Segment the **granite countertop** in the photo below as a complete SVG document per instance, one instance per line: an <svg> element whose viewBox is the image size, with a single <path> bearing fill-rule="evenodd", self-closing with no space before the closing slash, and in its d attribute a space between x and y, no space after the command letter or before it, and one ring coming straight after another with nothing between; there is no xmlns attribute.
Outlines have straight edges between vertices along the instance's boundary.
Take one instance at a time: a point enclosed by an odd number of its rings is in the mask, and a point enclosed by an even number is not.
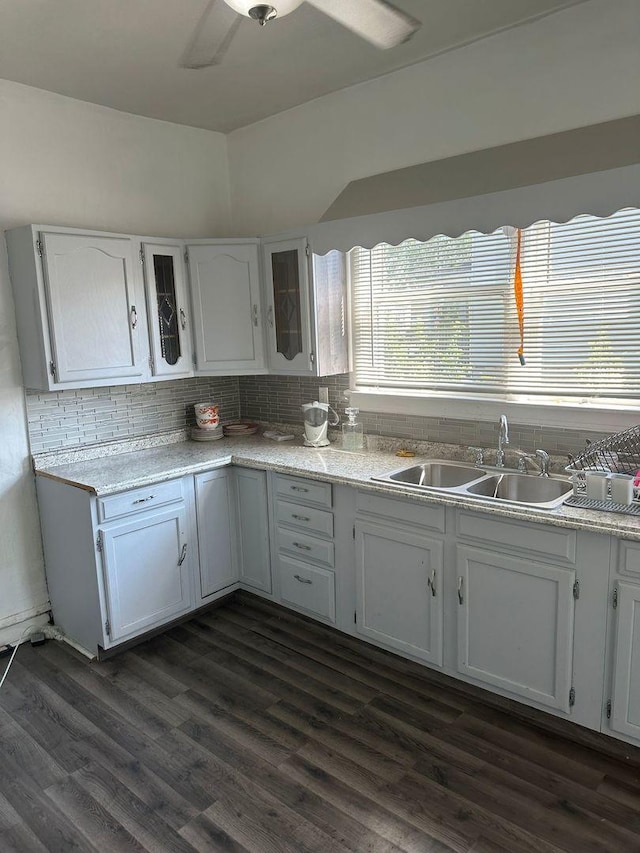
<svg viewBox="0 0 640 853"><path fill-rule="evenodd" d="M219 441L199 442L184 440L153 447L142 445L92 459L82 459L55 464L55 456L34 459L34 470L37 475L55 479L103 496L231 464L268 470L362 488L400 497L405 496L423 502L458 506L496 515L607 534L640 541L640 518L563 506L555 510L545 510L474 500L464 495L440 492L427 493L371 481L371 476L379 476L406 465L417 464L427 458L454 458L467 460L462 451L444 453L445 446L437 444L425 449L413 459L399 459L393 451L380 449L357 452L347 452L333 446L320 449L303 447L300 437L293 441L277 443L259 436L238 438L225 438Z"/></svg>

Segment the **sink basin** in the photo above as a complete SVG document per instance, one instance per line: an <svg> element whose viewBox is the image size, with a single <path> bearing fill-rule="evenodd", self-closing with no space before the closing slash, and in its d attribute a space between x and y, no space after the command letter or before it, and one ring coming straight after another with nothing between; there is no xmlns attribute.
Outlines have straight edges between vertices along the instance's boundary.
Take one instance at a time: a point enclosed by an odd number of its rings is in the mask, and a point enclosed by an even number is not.
<svg viewBox="0 0 640 853"><path fill-rule="evenodd" d="M553 508L561 505L572 490L572 485L565 479L549 478L517 473L507 473L490 476L468 486L465 490L468 494L487 498L543 508Z"/></svg>
<svg viewBox="0 0 640 853"><path fill-rule="evenodd" d="M446 489L455 488L477 480L484 475L483 471L469 466L448 462L430 461L425 463L401 469L378 479L388 482L411 486L420 486Z"/></svg>

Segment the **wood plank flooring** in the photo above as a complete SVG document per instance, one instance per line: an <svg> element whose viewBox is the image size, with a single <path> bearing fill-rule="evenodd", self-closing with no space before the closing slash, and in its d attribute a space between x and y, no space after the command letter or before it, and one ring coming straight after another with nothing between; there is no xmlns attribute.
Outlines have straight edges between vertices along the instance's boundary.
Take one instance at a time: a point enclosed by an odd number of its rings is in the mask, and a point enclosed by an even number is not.
<svg viewBox="0 0 640 853"><path fill-rule="evenodd" d="M0 852L87 851L225 851L229 853L341 853L449 853L590 853L640 851L640 750L621 745L603 753L601 736L586 733L581 744L562 720L547 729L484 700L483 692L461 685L249 595L244 594L105 662L90 662L66 646L51 641L38 648L22 645L0 695Z"/></svg>

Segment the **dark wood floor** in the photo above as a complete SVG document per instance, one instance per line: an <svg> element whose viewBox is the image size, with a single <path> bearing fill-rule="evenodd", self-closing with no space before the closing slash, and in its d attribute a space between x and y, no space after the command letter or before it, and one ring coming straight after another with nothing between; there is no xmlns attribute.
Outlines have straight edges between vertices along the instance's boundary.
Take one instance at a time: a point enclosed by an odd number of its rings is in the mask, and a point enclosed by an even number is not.
<svg viewBox="0 0 640 853"><path fill-rule="evenodd" d="M480 700L481 692L455 688L416 666L246 595L103 663L91 663L60 643L21 647L0 695L0 852L13 851L249 851L356 851L362 853L472 851L476 853L640 851L640 752L626 746L610 756L587 744L539 727Z"/></svg>

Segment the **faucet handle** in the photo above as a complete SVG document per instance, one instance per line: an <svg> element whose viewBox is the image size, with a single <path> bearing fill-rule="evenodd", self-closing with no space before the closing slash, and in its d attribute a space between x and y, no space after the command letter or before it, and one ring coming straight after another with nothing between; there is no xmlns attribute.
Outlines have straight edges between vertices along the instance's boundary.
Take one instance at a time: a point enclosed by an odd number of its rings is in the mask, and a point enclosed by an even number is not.
<svg viewBox="0 0 640 853"><path fill-rule="evenodd" d="M522 454L519 458L517 468L520 473L527 473L527 469L526 460L533 460L537 459L536 454Z"/></svg>
<svg viewBox="0 0 640 853"><path fill-rule="evenodd" d="M484 457L485 450L480 447L469 447L468 450L476 453L475 466L480 467L485 464Z"/></svg>

